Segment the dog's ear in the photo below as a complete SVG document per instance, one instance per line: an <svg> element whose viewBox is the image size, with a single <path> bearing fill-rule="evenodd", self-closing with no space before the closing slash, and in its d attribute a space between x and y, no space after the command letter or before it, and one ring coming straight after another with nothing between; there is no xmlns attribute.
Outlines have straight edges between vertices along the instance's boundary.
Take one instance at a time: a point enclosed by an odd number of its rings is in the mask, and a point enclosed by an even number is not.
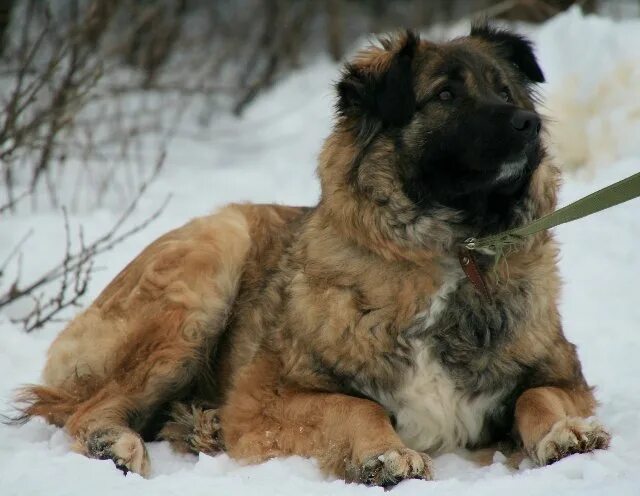
<svg viewBox="0 0 640 496"><path fill-rule="evenodd" d="M497 47L505 58L516 66L519 70L528 80L538 83L543 83L545 79L544 75L538 63L533 50L533 45L531 41L525 37L506 30L495 28L490 26L485 22L473 24L471 31L471 36L484 39Z"/></svg>
<svg viewBox="0 0 640 496"><path fill-rule="evenodd" d="M346 64L341 79L336 86L338 95L337 110L339 115L349 119L357 125L359 137L364 137L382 126L401 126L409 122L415 111L416 101L413 85L412 65L419 39L414 33L408 31L400 37L381 40L382 48L374 48L361 53L353 63Z"/></svg>

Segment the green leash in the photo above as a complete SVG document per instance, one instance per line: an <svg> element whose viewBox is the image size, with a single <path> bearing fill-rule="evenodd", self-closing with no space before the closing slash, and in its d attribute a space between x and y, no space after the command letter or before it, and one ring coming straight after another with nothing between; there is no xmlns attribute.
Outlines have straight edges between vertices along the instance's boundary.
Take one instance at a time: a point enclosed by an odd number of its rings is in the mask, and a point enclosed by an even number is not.
<svg viewBox="0 0 640 496"><path fill-rule="evenodd" d="M504 246L516 244L524 238L544 230L552 228L590 215L636 198L640 196L640 172L604 188L574 202L540 218L526 225L505 231L501 233L477 239L473 238L467 239L463 245L467 250L489 249L501 254Z"/></svg>

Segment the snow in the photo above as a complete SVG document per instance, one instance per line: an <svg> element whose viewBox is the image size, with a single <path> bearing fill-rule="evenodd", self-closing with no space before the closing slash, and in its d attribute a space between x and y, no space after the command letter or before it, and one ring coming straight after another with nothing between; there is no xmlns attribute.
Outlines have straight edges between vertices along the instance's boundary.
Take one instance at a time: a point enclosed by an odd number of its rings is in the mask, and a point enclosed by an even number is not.
<svg viewBox="0 0 640 496"><path fill-rule="evenodd" d="M640 68L636 43L630 41L638 37L638 20L618 21L592 16L584 19L576 8L564 16L553 19L543 26L537 34L543 42L537 51L544 62L544 71L549 83L545 103L550 110L553 150L564 165L574 167L586 163L591 166L626 157L637 157L640 153L640 142L637 138L637 123L640 116L640 100L637 96L640 85Z"/></svg>
<svg viewBox="0 0 640 496"><path fill-rule="evenodd" d="M640 199L556 230L563 246L560 264L565 283L562 310L565 333L577 345L588 382L597 385L598 415L614 435L610 450L570 457L546 468L535 468L525 460L517 471L509 468L504 457L497 453L491 466L479 467L459 453L442 455L435 460L436 482L406 481L393 490L395 494L520 494L640 494L640 380L640 310L637 280L640 270L640 255L635 243L640 237ZM205 130L184 129L169 145L166 167L141 202L136 219L146 218L171 192L172 198L163 215L150 227L97 260L102 269L95 274L85 303L89 302L136 253L161 233L229 201L278 202L288 204L314 204L319 192L314 170L316 155L331 125L332 83L338 75L338 66L321 58L310 67L291 76L251 106L244 119L220 118ZM640 155L640 62L636 47L640 46L640 20L615 21L582 15L574 9L531 31L549 82L544 91L546 102L544 111L554 118L554 153L568 169L561 197L561 205L638 171ZM37 419L21 427L0 426L0 495L9 495L194 494L362 495L383 493L382 489L351 485L322 476L313 461L296 458L273 460L258 466L242 466L223 454L215 457L173 454L166 443L149 444L153 472L147 481L134 474L122 475L111 462L91 460L72 452L69 436ZM0 409L6 412L12 391L21 384L38 380L48 346L63 324L51 324L27 336L9 318L21 314L23 307L13 307L0 314ZM18 240L32 227L35 231L24 246L23 278L33 277L60 260L64 249L63 220L59 209L47 210L40 208L0 219L0 260L4 260ZM99 209L73 211L69 218L73 227L84 225L86 239L93 239L117 218L119 202L112 200ZM574 170L576 163L588 165Z"/></svg>

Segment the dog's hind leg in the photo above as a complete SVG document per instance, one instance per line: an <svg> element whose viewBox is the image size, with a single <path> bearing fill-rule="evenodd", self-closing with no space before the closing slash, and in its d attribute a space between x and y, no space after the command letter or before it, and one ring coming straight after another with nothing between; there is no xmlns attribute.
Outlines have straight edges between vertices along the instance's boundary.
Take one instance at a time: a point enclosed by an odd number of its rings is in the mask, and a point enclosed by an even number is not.
<svg viewBox="0 0 640 496"><path fill-rule="evenodd" d="M148 458L139 434L161 406L184 395L196 377L204 373L213 347L222 333L236 296L245 262L251 248L251 235L247 218L239 207L230 207L215 215L195 220L155 241L118 275L86 312L77 317L52 344L43 376L45 385L25 388L23 398L26 404L22 410L24 419L37 414L64 428L77 440L76 449L90 457L111 459L124 470L130 470L144 474L148 472Z"/></svg>
<svg viewBox="0 0 640 496"><path fill-rule="evenodd" d="M21 415L12 421L23 422L34 416L44 417L49 422L64 428L75 439L74 450L92 458L113 460L117 467L125 472L132 471L147 476L149 467L148 456L140 435L130 427L129 415L136 407L137 400L123 396L121 388L114 384L104 388L86 399L60 389L46 386L31 386L23 388L18 398L18 403L22 404Z"/></svg>
<svg viewBox="0 0 640 496"><path fill-rule="evenodd" d="M148 454L144 442L138 434L130 429L120 426L95 428L85 437L78 440L76 450L89 457L104 460L112 460L118 469L126 474L130 471L137 473L145 477L149 475L150 465Z"/></svg>
<svg viewBox="0 0 640 496"><path fill-rule="evenodd" d="M190 328L184 323L189 319L184 310L167 305L164 312L157 311L157 319L148 320L148 330L140 330L137 338L130 341L128 351L121 359L117 374L111 374L111 379L89 397L77 405L64 424L65 430L77 440L76 450L90 457L113 460L120 469L147 475L149 467L148 457L140 433L145 430L149 421L165 403L185 395L197 375L203 373L210 346L206 328Z"/></svg>
<svg viewBox="0 0 640 496"><path fill-rule="evenodd" d="M113 460L117 467L125 472L132 471L145 476L149 474L149 460L141 434L149 420L164 402L182 393L196 374L198 358L188 353L175 354L170 362L163 363L161 359L142 362L135 369L127 371L130 378L130 383L125 378L114 381L106 385L89 399L78 405L74 412L67 420L64 426L68 433L76 439L75 450L92 458Z"/></svg>
<svg viewBox="0 0 640 496"><path fill-rule="evenodd" d="M91 457L111 459L124 470L146 473L149 465L140 433L146 430L148 421L165 405L186 395L194 381L200 382L208 373L211 352L224 331L231 312L249 259L261 259L260 253L282 243L280 237L288 222L300 215L303 210L295 207L232 205L213 215L196 219L154 241L113 280L86 312L78 316L56 339L51 347L43 376L44 385L27 387L19 399L23 400L21 421L37 414L65 429L77 439L77 450Z"/></svg>

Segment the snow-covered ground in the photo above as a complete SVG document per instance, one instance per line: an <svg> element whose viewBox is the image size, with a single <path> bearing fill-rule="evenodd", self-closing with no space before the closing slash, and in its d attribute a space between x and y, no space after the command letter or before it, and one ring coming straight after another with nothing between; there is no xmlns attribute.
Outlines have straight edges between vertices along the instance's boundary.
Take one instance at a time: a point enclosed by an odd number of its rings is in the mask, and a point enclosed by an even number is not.
<svg viewBox="0 0 640 496"><path fill-rule="evenodd" d="M525 460L518 471L510 469L498 455L489 467L478 467L456 453L436 458L436 482L406 481L393 490L395 494L591 494L640 494L640 291L637 280L640 275L640 199L611 210L557 229L563 246L561 267L565 282L562 306L565 332L578 346L587 379L598 387L599 415L614 434L610 451L573 456L545 468L534 468ZM306 70L296 73L255 103L242 121L228 117L214 122L210 128L176 138L170 145L166 167L142 201L135 218L146 218L171 192L172 198L164 214L147 229L98 259L101 270L95 274L85 303L89 302L129 259L160 233L229 201L257 201L313 205L319 192L314 173L315 157L330 126L332 101L331 83L338 76L338 67L322 58ZM532 31L547 78L545 111L555 119L555 152L565 163L589 165L567 173L561 199L563 204L640 170L640 20L615 22L598 18L585 18L573 10ZM87 459L70 451L71 440L60 430L35 420L21 427L0 426L0 495L194 494L213 495L331 495L382 494L382 489L347 484L323 477L312 461L300 459L274 460L259 466L241 466L224 455L195 457L173 454L165 443L150 443L152 475L146 480L132 473L124 477L111 462ZM63 324L53 324L27 335L9 321L12 315L20 315L24 308L14 307L0 314L0 411L7 411L12 390L24 382L37 382L48 345ZM0 262L30 227L36 231L24 246L23 276L26 280L58 262L64 250L63 218L59 210L41 210L0 218ZM83 225L88 241L116 219L118 209L113 207L71 214L71 226ZM463 33L460 25L452 30Z"/></svg>

